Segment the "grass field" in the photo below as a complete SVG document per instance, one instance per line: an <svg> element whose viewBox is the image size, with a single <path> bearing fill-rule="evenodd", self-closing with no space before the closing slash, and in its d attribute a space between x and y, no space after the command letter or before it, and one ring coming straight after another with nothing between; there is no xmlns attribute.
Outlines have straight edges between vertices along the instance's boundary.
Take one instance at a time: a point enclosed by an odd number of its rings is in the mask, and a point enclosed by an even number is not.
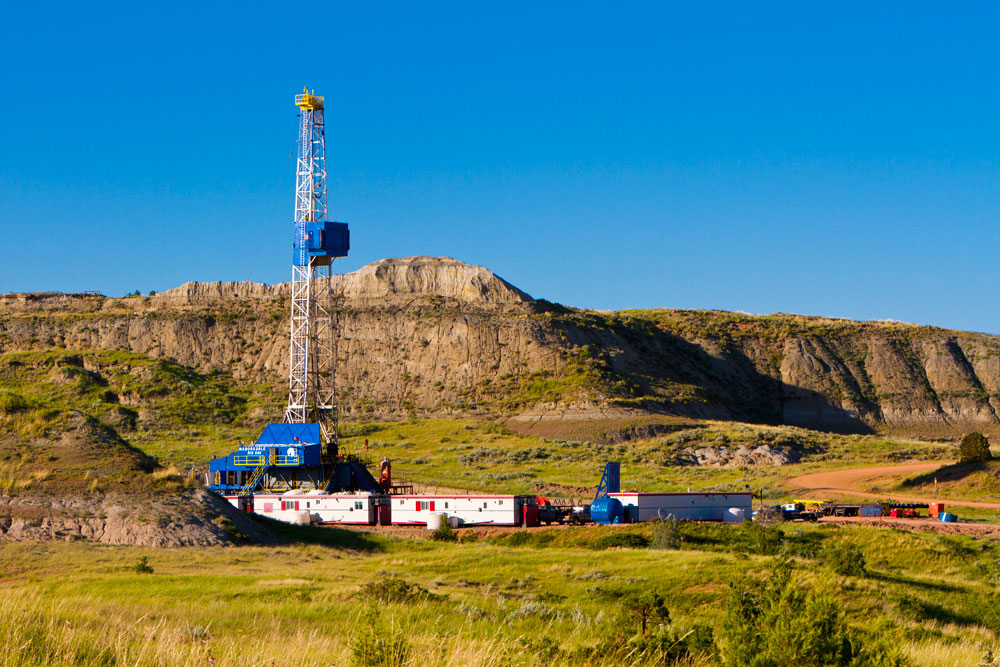
<svg viewBox="0 0 1000 667"><path fill-rule="evenodd" d="M731 588L740 582L768 578L781 558L791 558L798 590L817 589L832 599L855 631L887 640L915 665L974 665L996 643L1000 622L995 586L1000 574L1000 549L990 542L868 527L816 526L751 527L681 525L681 549L597 549L600 538L623 531L653 538L651 525L515 533L469 544L397 539L330 529L283 529L304 540L297 546L157 550L75 543L0 544L0 582L5 594L0 605L0 665L171 665L175 664L260 665L473 665L650 664L645 658L601 657L587 651L610 643L624 646L639 633L634 618L623 617L622 601L630 591L656 591L665 598L675 636L705 625L715 634L709 649L675 664L718 664L726 658L716 652ZM827 554L834 548L858 547L867 565L864 575L838 575ZM366 584L405 579L403 594L388 602L365 595ZM364 649L392 647L385 640L401 641L409 662L392 662L386 654L364 657ZM142 557L151 573L135 570Z"/></svg>
<svg viewBox="0 0 1000 667"><path fill-rule="evenodd" d="M781 482L789 477L825 469L881 464L894 461L947 459L955 454L953 445L899 440L881 437L828 434L787 427L773 427L721 422L694 422L670 435L611 444L536 438L513 434L495 423L460 419L418 419L401 422L344 424L342 447L347 452L366 454L373 459L391 458L395 477L430 486L491 492L521 493L539 491L567 497L592 497L606 461L622 461L622 487L648 491L721 490L744 490L746 486L772 500L789 497ZM798 447L808 452L802 462L784 466L713 467L675 464L677 451L682 448L755 446L761 444Z"/></svg>
<svg viewBox="0 0 1000 667"><path fill-rule="evenodd" d="M753 649L761 655L783 655L759 666L790 664L896 665L893 650L914 665L980 665L1000 633L1000 548L993 541L863 526L787 525L776 527L673 524L539 530L479 538L467 530L455 544L339 530L268 524L288 540L287 545L167 549L113 547L81 542L0 543L0 665L238 665L242 666L523 665L740 664L727 628L771 615L776 623L744 633L775 644ZM679 419L663 436L612 443L521 436L490 420L424 418L397 422L342 424L343 451L393 459L395 477L432 487L590 499L607 460L622 461L622 487L644 490L752 490L773 502L790 497L783 480L806 472L911 460L953 459L954 445L879 437L826 434L790 428ZM35 352L0 354L0 422L6 443L0 463L0 496L53 491L97 466L141 465L147 454L177 469L202 464L257 436L266 416L280 412L267 388L238 387L222 373L197 373L169 362L118 352ZM678 464L686 449L762 446L802 453L802 461L786 466L710 467ZM787 657L821 637L844 637L882 657L821 662ZM938 480L968 495L990 495L996 488L993 464ZM650 594L661 596L670 617L653 616L649 633L641 638L635 614ZM788 562L794 582L772 599L746 582L776 581ZM625 533L653 545L625 549L607 538ZM928 478L885 489L886 494L927 489ZM764 600L754 613L739 614L747 600ZM59 436L85 432L86 448Z"/></svg>

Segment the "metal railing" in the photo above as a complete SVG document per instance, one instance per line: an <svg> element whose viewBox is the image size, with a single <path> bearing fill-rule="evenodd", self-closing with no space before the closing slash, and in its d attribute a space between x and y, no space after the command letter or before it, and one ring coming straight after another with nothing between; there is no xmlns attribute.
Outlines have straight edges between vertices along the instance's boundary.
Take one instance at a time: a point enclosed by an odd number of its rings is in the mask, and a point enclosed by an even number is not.
<svg viewBox="0 0 1000 667"><path fill-rule="evenodd" d="M271 454L268 460L268 465L283 466L295 466L300 465L300 459L298 456L276 455ZM256 466L264 464L266 458L262 455L255 456L247 455L242 456L233 456L233 465Z"/></svg>

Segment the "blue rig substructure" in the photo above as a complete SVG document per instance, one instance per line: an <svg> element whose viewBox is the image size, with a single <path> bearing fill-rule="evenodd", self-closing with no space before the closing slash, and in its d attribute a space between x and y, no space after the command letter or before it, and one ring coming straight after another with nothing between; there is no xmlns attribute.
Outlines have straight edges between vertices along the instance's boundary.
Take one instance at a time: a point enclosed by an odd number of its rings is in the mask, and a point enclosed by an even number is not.
<svg viewBox="0 0 1000 667"><path fill-rule="evenodd" d="M330 443L321 442L321 431L319 423L272 423L265 428L257 441L251 444L242 444L236 452L210 461L210 489L224 496L251 497L255 491L275 493L298 489L317 489L329 493L361 491L385 493L362 459L352 456L340 456L337 451L328 449Z"/></svg>

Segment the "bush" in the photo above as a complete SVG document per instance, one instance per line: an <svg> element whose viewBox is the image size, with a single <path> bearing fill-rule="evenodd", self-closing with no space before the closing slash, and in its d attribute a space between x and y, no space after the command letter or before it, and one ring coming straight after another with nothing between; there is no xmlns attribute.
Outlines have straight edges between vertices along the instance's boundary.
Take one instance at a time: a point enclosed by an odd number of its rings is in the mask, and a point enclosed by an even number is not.
<svg viewBox="0 0 1000 667"><path fill-rule="evenodd" d="M650 546L650 540L644 536L636 534L626 533L615 533L600 537L596 543L596 547L600 549L605 549L617 547L628 548L644 548Z"/></svg>
<svg viewBox="0 0 1000 667"><path fill-rule="evenodd" d="M407 603L424 600L435 600L443 597L434 594L417 584L410 583L400 577L390 576L391 577L376 580L361 586L357 595L362 599L382 603Z"/></svg>
<svg viewBox="0 0 1000 667"><path fill-rule="evenodd" d="M20 395L9 391L2 390L0 393L0 413L9 415L26 410L29 406L28 402Z"/></svg>
<svg viewBox="0 0 1000 667"><path fill-rule="evenodd" d="M133 567L133 570L138 574L153 574L153 568L148 563L148 558L143 555Z"/></svg>
<svg viewBox="0 0 1000 667"><path fill-rule="evenodd" d="M506 546L523 546L532 542L532 538L530 533L526 531L519 531L511 534L504 539L503 544Z"/></svg>
<svg viewBox="0 0 1000 667"><path fill-rule="evenodd" d="M651 527L652 533L651 546L656 549L666 549L675 550L680 549L683 542L683 534L679 522L675 520L668 519L654 522Z"/></svg>
<svg viewBox="0 0 1000 667"><path fill-rule="evenodd" d="M727 605L726 618L722 626L721 652L725 667L777 667L787 665L802 667L902 667L909 664L901 654L871 636L851 629L836 601L828 594L805 590L797 585L792 576L790 562L781 560L772 570L768 581L744 583L734 587Z"/></svg>
<svg viewBox="0 0 1000 667"><path fill-rule="evenodd" d="M447 521L443 520L440 526L432 533L431 538L433 541L452 542L458 542L458 536Z"/></svg>
<svg viewBox="0 0 1000 667"><path fill-rule="evenodd" d="M973 432L966 435L962 440L959 446L960 460L963 463L974 463L992 460L992 456L988 439L980 433Z"/></svg>
<svg viewBox="0 0 1000 667"><path fill-rule="evenodd" d="M366 621L351 641L352 662L355 667L403 667L410 662L411 649L404 630L393 623L388 628L380 621L376 610L372 609L367 614Z"/></svg>
<svg viewBox="0 0 1000 667"><path fill-rule="evenodd" d="M779 528L773 525L764 525L745 520L741 526L737 538L743 547L751 553L763 555L776 555L784 543L784 534Z"/></svg>
<svg viewBox="0 0 1000 667"><path fill-rule="evenodd" d="M822 550L821 554L822 562L839 575L863 577L867 575L865 558L858 547L851 545L839 545L831 544Z"/></svg>

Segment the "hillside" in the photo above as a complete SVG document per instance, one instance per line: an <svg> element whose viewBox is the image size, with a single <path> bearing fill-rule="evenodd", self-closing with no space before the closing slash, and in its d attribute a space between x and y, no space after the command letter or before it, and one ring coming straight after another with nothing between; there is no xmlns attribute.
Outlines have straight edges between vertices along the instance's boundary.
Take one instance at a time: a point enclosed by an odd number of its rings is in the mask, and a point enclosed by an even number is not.
<svg viewBox="0 0 1000 667"><path fill-rule="evenodd" d="M660 416L672 416L800 426L824 430L949 437L971 429L1000 433L1000 337L896 323L859 322L778 314L759 316L712 311L661 310L602 312L574 309L534 299L486 269L443 258L385 259L337 278L341 404L348 418L368 419L410 415L474 416L506 419L513 430L547 437L582 428L655 426ZM273 397L282 395L287 365L287 286L244 283L189 283L156 296L119 298L54 293L0 295L0 353L47 350L113 350L173 361L201 373L224 372L241 383L267 386Z"/></svg>
<svg viewBox="0 0 1000 667"><path fill-rule="evenodd" d="M0 354L0 540L92 540L106 543L163 546L222 544L242 540L273 541L273 536L218 497L203 490L192 472L163 467L140 448L174 453L191 439L227 438L253 403L253 396L230 394L224 377L202 375L167 361L150 359L137 354L109 351L70 353L54 350Z"/></svg>

